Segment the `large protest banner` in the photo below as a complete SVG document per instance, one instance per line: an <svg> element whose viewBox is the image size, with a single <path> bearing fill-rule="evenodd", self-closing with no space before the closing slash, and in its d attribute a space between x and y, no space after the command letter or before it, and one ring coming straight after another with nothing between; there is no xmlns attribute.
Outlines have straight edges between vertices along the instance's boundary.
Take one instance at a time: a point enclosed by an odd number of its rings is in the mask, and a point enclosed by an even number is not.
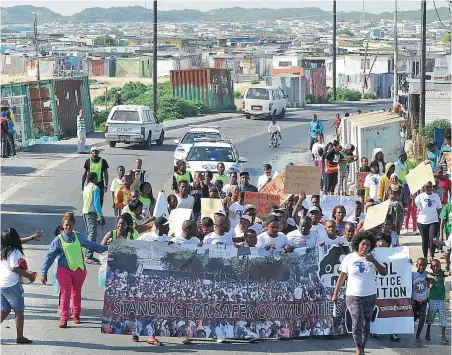
<svg viewBox="0 0 452 355"><path fill-rule="evenodd" d="M350 250L346 247L334 247L319 261L318 248L300 248L288 254L278 251L253 248L239 248L221 245L171 245L159 242L116 240L110 245L102 325L102 332L110 334L138 334L144 336L185 336L203 338L261 338L296 337L343 334L352 329L347 325L344 295L343 291L337 304L339 311L334 318L331 297L338 277L340 261ZM381 313L387 321L398 316L399 309L389 310L400 301L392 299L397 295L409 298L411 290L404 286L411 282L411 275L399 274L398 265L393 265L391 279L380 281L385 292L383 310L376 312L375 322L379 322ZM386 256L390 265L400 248L385 248ZM412 323L410 328L388 328L381 333L389 332L406 333L412 330Z"/></svg>
<svg viewBox="0 0 452 355"><path fill-rule="evenodd" d="M250 204L256 207L256 215L260 218L264 218L268 215L269 211L269 206L274 205L274 204L279 205L280 197L277 195L268 194L264 193L245 192L244 200L245 204Z"/></svg>
<svg viewBox="0 0 452 355"><path fill-rule="evenodd" d="M284 193L289 194L298 194L303 191L306 195L313 194L319 194L320 192L321 168L314 166L287 166L285 170Z"/></svg>

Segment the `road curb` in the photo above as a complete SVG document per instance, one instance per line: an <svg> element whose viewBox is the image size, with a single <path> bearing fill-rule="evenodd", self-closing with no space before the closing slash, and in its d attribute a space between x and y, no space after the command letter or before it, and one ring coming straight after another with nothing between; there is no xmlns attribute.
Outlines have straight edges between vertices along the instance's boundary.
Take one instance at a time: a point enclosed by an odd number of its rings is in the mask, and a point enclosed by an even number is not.
<svg viewBox="0 0 452 355"><path fill-rule="evenodd" d="M392 100L386 99L381 99L381 100L359 101L349 101L337 102L330 104L307 104L304 108L318 109L341 107L353 107L368 106L373 105L386 104L390 105L392 102Z"/></svg>
<svg viewBox="0 0 452 355"><path fill-rule="evenodd" d="M229 116L219 117L207 119L201 122L185 122L167 127L165 127L165 132L176 130L181 128L185 128L193 125L194 126L204 124L217 122L229 120L238 118L242 117L240 115L237 115L233 116ZM86 146L89 150L93 147L100 147L108 144L107 143L107 142L104 138L103 140L95 142L91 144L87 144Z"/></svg>

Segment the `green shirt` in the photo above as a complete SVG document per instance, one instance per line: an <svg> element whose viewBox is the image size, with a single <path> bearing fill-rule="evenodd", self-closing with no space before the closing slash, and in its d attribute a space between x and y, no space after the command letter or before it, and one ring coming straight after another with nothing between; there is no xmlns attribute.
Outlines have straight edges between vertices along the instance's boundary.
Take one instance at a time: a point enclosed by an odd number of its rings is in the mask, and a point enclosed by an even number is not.
<svg viewBox="0 0 452 355"><path fill-rule="evenodd" d="M452 204L448 203L443 207L439 217L441 220L445 220L445 224L444 229L445 239L447 239L452 232Z"/></svg>
<svg viewBox="0 0 452 355"><path fill-rule="evenodd" d="M430 289L429 299L432 300L444 300L445 298L445 275L443 270L440 270L438 280L433 279L429 279L429 280L432 285ZM430 273L429 272L430 275L435 276L434 274Z"/></svg>

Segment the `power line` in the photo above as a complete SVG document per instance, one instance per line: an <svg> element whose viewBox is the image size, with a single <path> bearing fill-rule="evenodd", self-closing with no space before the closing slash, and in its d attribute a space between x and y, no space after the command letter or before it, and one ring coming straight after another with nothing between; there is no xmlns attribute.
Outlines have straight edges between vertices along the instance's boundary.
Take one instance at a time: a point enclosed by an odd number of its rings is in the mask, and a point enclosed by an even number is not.
<svg viewBox="0 0 452 355"><path fill-rule="evenodd" d="M450 28L446 27L442 21L439 15L436 5L435 1L433 1L433 2L435 9L438 19L443 27L448 30L450 30ZM450 6L449 9L450 11Z"/></svg>

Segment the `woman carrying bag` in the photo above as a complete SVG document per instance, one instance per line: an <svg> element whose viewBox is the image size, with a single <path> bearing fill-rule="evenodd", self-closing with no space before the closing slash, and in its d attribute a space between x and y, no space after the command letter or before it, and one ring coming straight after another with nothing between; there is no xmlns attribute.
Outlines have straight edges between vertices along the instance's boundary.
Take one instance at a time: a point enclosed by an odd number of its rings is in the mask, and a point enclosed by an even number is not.
<svg viewBox="0 0 452 355"><path fill-rule="evenodd" d="M86 277L86 268L82 251L82 247L93 251L99 253L105 252L108 248L88 240L81 233L74 230L75 218L73 212L67 212L62 219L63 228L63 232L55 238L51 244L43 265L41 281L43 284L47 284L47 273L54 261L58 257L57 279L60 287L61 298L60 299L60 319L59 328L66 328L69 317L69 307L72 294L72 309L73 319L75 324L80 324L81 302L81 295L82 287Z"/></svg>

